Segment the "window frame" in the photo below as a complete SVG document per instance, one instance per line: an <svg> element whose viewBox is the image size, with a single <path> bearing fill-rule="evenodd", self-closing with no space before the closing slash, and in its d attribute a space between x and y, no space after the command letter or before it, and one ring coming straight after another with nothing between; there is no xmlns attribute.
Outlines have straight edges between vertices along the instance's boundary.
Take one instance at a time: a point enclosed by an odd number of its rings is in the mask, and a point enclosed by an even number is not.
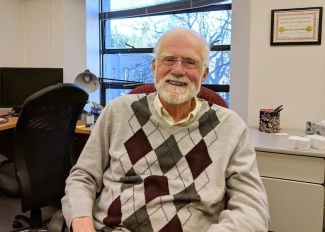
<svg viewBox="0 0 325 232"><path fill-rule="evenodd" d="M135 9L125 10L106 12L99 12L100 28L100 46L101 44L100 53L100 75L103 76L104 63L103 60L104 55L111 54L125 54L148 53L153 53L154 48L106 48L105 39L106 32L105 23L106 20L114 19L131 18L152 16L165 15L177 14L186 13L192 13L212 11L218 11L231 10L233 4L229 3L224 3L226 4L221 4L204 6L193 8L180 10L176 10L171 12L153 13L148 13L148 7L144 7ZM100 101L101 105L106 105L106 89L133 89L140 85L128 86L129 82L120 81L107 78L99 78L100 80ZM210 84L202 84L202 86L207 87L215 92L219 92L230 93L230 85ZM210 51L231 51L231 45L215 45L211 44ZM138 12L143 12L141 11L147 12L141 14ZM138 13L134 13L136 9ZM215 2L221 2L220 0ZM102 9L101 5L99 9ZM167 3L166 5L171 3ZM108 79L108 81L104 80Z"/></svg>

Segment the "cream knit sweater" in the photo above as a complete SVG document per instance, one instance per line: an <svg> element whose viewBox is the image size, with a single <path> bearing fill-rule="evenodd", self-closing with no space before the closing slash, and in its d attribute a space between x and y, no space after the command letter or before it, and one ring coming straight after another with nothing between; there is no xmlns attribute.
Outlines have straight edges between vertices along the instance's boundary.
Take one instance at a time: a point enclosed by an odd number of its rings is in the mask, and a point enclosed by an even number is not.
<svg viewBox="0 0 325 232"><path fill-rule="evenodd" d="M237 231L244 232L253 231L262 232L267 231L269 220L267 197L256 164L256 154L250 142L247 126L233 111L204 101L194 120L185 126L171 126L159 116L153 104L155 93L147 95L127 95L111 101L102 112L83 151L66 182L66 195L62 200L64 216L69 227L74 218L84 216L93 217L97 231L104 227L109 231L139 231L143 232L160 231ZM226 190L230 198L227 209L224 211L224 197ZM97 192L101 192L100 196L96 199Z"/></svg>

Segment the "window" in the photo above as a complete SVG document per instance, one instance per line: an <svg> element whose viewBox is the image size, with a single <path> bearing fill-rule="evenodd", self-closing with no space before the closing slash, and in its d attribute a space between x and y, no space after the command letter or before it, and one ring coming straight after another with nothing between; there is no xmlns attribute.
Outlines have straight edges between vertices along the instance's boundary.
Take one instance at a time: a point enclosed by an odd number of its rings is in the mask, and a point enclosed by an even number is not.
<svg viewBox="0 0 325 232"><path fill-rule="evenodd" d="M104 105L112 99L118 96L126 94L139 83L145 82L150 83L154 82L154 77L151 71L151 62L154 56L153 52L153 48L157 41L164 32L170 28L179 26L190 28L204 35L211 46L210 59L209 67L211 71L203 85L219 93L226 101L229 104L230 60L231 22L231 0L145 0L141 1L135 0L102 0L100 17L101 33L101 75L105 84L101 84L101 104Z"/></svg>

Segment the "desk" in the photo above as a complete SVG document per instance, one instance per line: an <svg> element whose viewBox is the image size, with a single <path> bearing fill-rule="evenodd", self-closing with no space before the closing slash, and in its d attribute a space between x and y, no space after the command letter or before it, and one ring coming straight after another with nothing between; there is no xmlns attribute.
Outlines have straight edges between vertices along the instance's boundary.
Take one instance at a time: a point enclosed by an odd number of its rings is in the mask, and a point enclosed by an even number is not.
<svg viewBox="0 0 325 232"><path fill-rule="evenodd" d="M5 123L0 124L0 131L9 129L14 128L15 128L18 118L19 117L9 117L9 119L8 117L9 121Z"/></svg>
<svg viewBox="0 0 325 232"><path fill-rule="evenodd" d="M14 131L18 118L19 117L8 117L9 121L0 125L0 154L1 154L12 160L13 156L13 141ZM75 147L74 145L75 153L78 157L79 156L91 132L91 128L89 127L85 127L87 128L79 128L75 130ZM77 125L81 125L81 121L77 121Z"/></svg>
<svg viewBox="0 0 325 232"><path fill-rule="evenodd" d="M78 158L86 143L88 139L91 132L91 128L89 127L85 127L87 128L76 128L75 133L75 139L74 154L76 154L76 158ZM80 120L79 122L78 120L77 125L81 125L82 124Z"/></svg>
<svg viewBox="0 0 325 232"><path fill-rule="evenodd" d="M87 127L83 128L76 128L75 133L79 134L83 134L90 135L91 133L91 127ZM80 120L77 122L77 126L82 125L82 123Z"/></svg>
<svg viewBox="0 0 325 232"><path fill-rule="evenodd" d="M269 133L260 132L256 127L249 127L251 140L256 152L259 171L266 189L268 197L271 220L271 224L269 230L279 232L323 232L324 188L325 164L325 150L312 149L305 151L290 149L286 148L287 138L292 135L305 135L305 131L289 130L283 130L280 132L288 135L277 135Z"/></svg>

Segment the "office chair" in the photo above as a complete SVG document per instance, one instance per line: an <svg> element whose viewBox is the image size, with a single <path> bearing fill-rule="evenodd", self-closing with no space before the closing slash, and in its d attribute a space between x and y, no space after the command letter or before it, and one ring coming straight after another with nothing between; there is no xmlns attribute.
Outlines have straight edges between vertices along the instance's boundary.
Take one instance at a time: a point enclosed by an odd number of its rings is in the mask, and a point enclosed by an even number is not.
<svg viewBox="0 0 325 232"><path fill-rule="evenodd" d="M214 103L223 107L228 108L228 106L225 100L219 95L215 92L203 86L202 85L200 91L197 96L197 97L205 100L209 102ZM148 84L147 84L136 87L136 88L129 92L129 94L145 93L149 94L148 93L156 92L156 89L154 84L152 83Z"/></svg>
<svg viewBox="0 0 325 232"><path fill-rule="evenodd" d="M30 211L30 216L28 220L24 215L16 215L16 226L18 220L28 221L30 229L37 229L44 228L41 208L52 205L59 204L61 199L64 195L65 181L69 174L71 168L75 163L75 158L73 152L75 127L78 119L88 99L88 93L81 87L75 84L66 83L50 86L40 91L27 98L22 107L21 112L16 125L14 136L14 159L15 177L10 180L18 183L20 191L22 213ZM0 178L4 173L0 171Z"/></svg>
<svg viewBox="0 0 325 232"><path fill-rule="evenodd" d="M14 163L8 159L4 161L3 161L0 166L0 195L4 195L9 197L12 198L19 198L20 196L20 192L18 183L16 180L15 172Z"/></svg>

